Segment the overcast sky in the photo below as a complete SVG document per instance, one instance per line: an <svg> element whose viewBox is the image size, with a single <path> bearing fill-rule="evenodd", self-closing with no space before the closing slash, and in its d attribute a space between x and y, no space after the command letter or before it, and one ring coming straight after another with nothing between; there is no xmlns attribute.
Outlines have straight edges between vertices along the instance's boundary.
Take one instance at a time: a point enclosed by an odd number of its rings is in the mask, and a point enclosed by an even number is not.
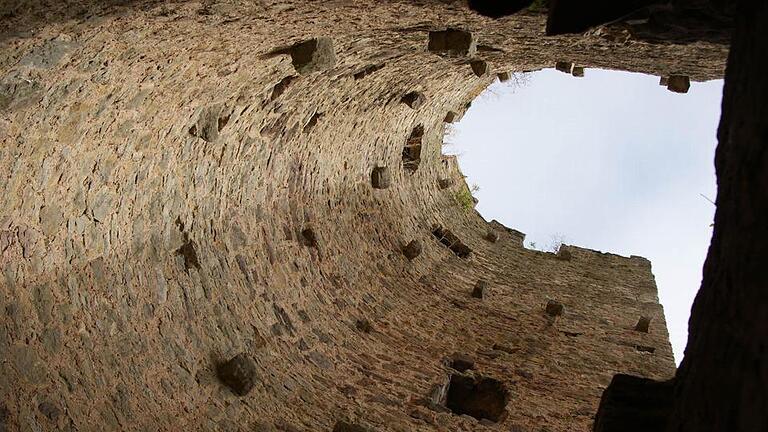
<svg viewBox="0 0 768 432"><path fill-rule="evenodd" d="M700 285L702 267L710 239L715 207L700 194L715 200L716 187L713 161L722 92L722 80L691 84L688 94L675 94L658 85L659 77L589 68L582 79L550 69L527 75L527 83L517 86L497 82L476 100L458 125L444 152L459 155L460 165L469 183L480 186L478 210L488 220L495 219L527 234L526 245L535 241L537 249L548 246L554 236L563 236L565 243L623 255L641 255L651 260L678 364L682 357L687 338L687 323L693 298Z"/></svg>

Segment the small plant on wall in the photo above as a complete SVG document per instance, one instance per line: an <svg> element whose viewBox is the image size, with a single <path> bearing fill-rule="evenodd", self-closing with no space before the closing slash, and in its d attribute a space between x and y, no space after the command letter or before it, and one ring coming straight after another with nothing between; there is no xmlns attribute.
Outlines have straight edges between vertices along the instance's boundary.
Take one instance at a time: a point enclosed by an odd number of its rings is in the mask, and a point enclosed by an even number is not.
<svg viewBox="0 0 768 432"><path fill-rule="evenodd" d="M474 208L476 200L473 194L480 190L479 186L474 183L471 187L466 184L458 190L454 195L454 199L458 205L462 208L466 210L470 210Z"/></svg>

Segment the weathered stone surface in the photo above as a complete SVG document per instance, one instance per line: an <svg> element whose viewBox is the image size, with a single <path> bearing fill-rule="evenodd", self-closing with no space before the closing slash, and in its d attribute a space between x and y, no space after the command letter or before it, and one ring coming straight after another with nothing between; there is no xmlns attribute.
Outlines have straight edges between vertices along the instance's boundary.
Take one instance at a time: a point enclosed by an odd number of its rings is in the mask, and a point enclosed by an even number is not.
<svg viewBox="0 0 768 432"><path fill-rule="evenodd" d="M253 359L245 353L240 353L229 360L217 366L217 374L220 380L238 396L244 396L248 394L255 384L257 377L257 367Z"/></svg>
<svg viewBox="0 0 768 432"><path fill-rule="evenodd" d="M52 68L62 62L65 58L78 44L73 43L69 35L61 34L55 38L47 41L38 46L33 49L19 60L19 65L35 68L48 69Z"/></svg>
<svg viewBox="0 0 768 432"><path fill-rule="evenodd" d="M585 75L585 68L582 66L576 66L574 65L571 72L574 77L584 77Z"/></svg>
<svg viewBox="0 0 768 432"><path fill-rule="evenodd" d="M475 35L468 31L459 29L450 29L435 31L429 31L429 37L428 50L431 52L454 56L463 56L472 57L477 51L477 43Z"/></svg>
<svg viewBox="0 0 768 432"><path fill-rule="evenodd" d="M495 244L482 239L490 225L476 213L457 207L453 195L465 186L459 167L440 154L447 112L457 120L491 79L468 79L473 42L482 42L482 58L496 69L513 73L547 68L563 57L583 66L618 69L667 76L683 71L696 81L722 77L726 49L722 45L610 41L599 32L543 39L544 14L527 13L498 20L483 19L460 2L265 2L223 1L183 2L175 8L156 2L123 2L117 6L91 0L26 3L0 18L4 47L0 54L0 208L0 366L0 398L8 410L6 430L185 430L331 430L343 414L397 431L474 430L491 420L449 414L444 407L410 406L437 386L447 389L445 358L458 349L474 357L477 370L514 390L514 403L494 428L528 425L553 432L589 429L591 416L573 413L597 405L599 390L623 370L665 380L675 371L663 314L653 315L653 327L648 334L632 332L633 320L658 302L648 262L573 247L569 263L522 247L523 233L491 223L504 239ZM258 384L239 402L230 397L207 365L214 353L230 353L233 347L258 354ZM288 53L274 55L274 47L332 32L335 63L312 56L299 75ZM19 64L20 59L65 31L77 44L46 68ZM432 54L427 48L428 32L449 25L472 30L467 45ZM493 302L470 299L471 284L484 277L494 281ZM568 312L551 324L541 309L549 297L568 302ZM387 165L393 180L385 193L371 188L371 169ZM401 106L400 97L415 88L430 96L416 111ZM413 238L425 243L417 259L406 261L399 250ZM46 400L61 411L55 425L37 407ZM373 332L358 331L355 320L362 317L373 323ZM314 243L301 233L310 227ZM441 190L440 179L454 181Z"/></svg>
<svg viewBox="0 0 768 432"><path fill-rule="evenodd" d="M501 72L497 74L497 78L498 78L500 82L505 82L509 81L510 77L510 73L508 72Z"/></svg>

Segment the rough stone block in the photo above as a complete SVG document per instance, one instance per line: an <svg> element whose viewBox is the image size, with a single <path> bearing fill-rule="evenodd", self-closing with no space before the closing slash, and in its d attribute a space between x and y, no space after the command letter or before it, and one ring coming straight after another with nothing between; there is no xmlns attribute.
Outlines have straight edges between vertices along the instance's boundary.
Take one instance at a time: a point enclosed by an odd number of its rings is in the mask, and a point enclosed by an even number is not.
<svg viewBox="0 0 768 432"><path fill-rule="evenodd" d="M444 122L449 123L453 123L456 119L458 114L452 111L449 111L444 118Z"/></svg>
<svg viewBox="0 0 768 432"><path fill-rule="evenodd" d="M417 109L421 107L425 101L424 95L420 92L413 91L406 94L401 98L401 102L407 105L413 109Z"/></svg>
<svg viewBox="0 0 768 432"><path fill-rule="evenodd" d="M248 394L255 384L257 368L256 364L253 359L244 353L240 353L228 361L217 366L217 374L220 380L234 392L237 396L244 396Z"/></svg>
<svg viewBox="0 0 768 432"><path fill-rule="evenodd" d="M491 243L496 243L499 239L499 235L496 231L492 230L489 230L484 237L484 239Z"/></svg>
<svg viewBox="0 0 768 432"><path fill-rule="evenodd" d="M478 77L484 77L488 75L490 71L490 68L487 62L483 60L473 60L469 63L474 74Z"/></svg>
<svg viewBox="0 0 768 432"><path fill-rule="evenodd" d="M510 78L510 73L508 72L501 72L497 74L497 78L498 78L500 82L505 82L509 80Z"/></svg>
<svg viewBox="0 0 768 432"><path fill-rule="evenodd" d="M422 243L418 240L413 240L407 244L403 250L403 254L405 255L407 259L412 260L416 258L417 256L421 254L422 250Z"/></svg>
<svg viewBox="0 0 768 432"><path fill-rule="evenodd" d="M449 367L450 367L460 372L464 372L474 368L474 360L469 356L465 354L459 353L455 353L450 356L449 361Z"/></svg>
<svg viewBox="0 0 768 432"><path fill-rule="evenodd" d="M556 256L559 260L566 261L570 261L572 258L572 254L567 246L563 245L561 245L558 249Z"/></svg>
<svg viewBox="0 0 768 432"><path fill-rule="evenodd" d="M573 66L572 71L573 72L571 72L574 77L584 77L585 73L585 68L581 66Z"/></svg>
<svg viewBox="0 0 768 432"><path fill-rule="evenodd" d="M430 31L429 36L428 51L436 53L454 56L473 56L477 50L477 44L475 36L471 32L458 29L448 29L440 31Z"/></svg>
<svg viewBox="0 0 768 432"><path fill-rule="evenodd" d="M306 74L329 69L335 66L336 60L332 39L328 37L319 37L295 44L285 51L291 56L294 69L300 74Z"/></svg>
<svg viewBox="0 0 768 432"><path fill-rule="evenodd" d="M371 173L371 179L372 187L376 189L386 189L390 187L391 182L391 178L390 171L388 167L375 167Z"/></svg>
<svg viewBox="0 0 768 432"><path fill-rule="evenodd" d="M483 299L488 295L489 283L483 280L479 280L475 285L472 292L472 297L480 299Z"/></svg>
<svg viewBox="0 0 768 432"><path fill-rule="evenodd" d="M673 92L678 93L687 93L690 87L690 80L688 76L676 75L672 75L668 78L667 85L667 89Z"/></svg>
<svg viewBox="0 0 768 432"><path fill-rule="evenodd" d="M549 300L546 305L545 311L549 315L555 317L563 315L564 311L564 305L561 303L553 300Z"/></svg>
<svg viewBox="0 0 768 432"><path fill-rule="evenodd" d="M567 73L570 74L574 65L570 62L561 61L557 62L556 61L555 69L561 72Z"/></svg>

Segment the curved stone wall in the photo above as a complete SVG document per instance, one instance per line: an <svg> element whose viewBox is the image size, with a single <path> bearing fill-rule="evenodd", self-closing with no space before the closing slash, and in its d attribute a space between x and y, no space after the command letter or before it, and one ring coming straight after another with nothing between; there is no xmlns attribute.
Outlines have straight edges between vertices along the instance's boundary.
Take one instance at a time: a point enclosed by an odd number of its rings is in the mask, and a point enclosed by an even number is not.
<svg viewBox="0 0 768 432"><path fill-rule="evenodd" d="M19 3L5 11L0 76L0 301L3 313L0 323L0 430L261 430L304 431L343 429L342 421L377 430L588 430L603 389L619 371L663 380L674 375L674 362L649 262L569 247L557 255L523 249L519 233L487 222L456 199L465 186L454 160L441 155L443 125L449 111L458 117L498 73L550 68L558 61L707 80L722 75L725 47L711 44L655 45L633 40L625 27L606 27L581 36L543 37L545 16L526 13L494 21L472 13L462 2L218 2L161 4L153 2L103 6L72 2L43 9ZM509 394L506 409L497 422L452 414L443 404L453 353L468 355L475 365L466 374L498 379ZM240 398L217 378L217 366L241 352L255 363L255 386ZM478 45L475 55L445 55L428 51L429 32L449 28L468 30ZM404 148L414 136L421 147L404 165ZM386 183L373 188L372 170L385 167ZM416 239L421 253L409 260L403 249ZM648 333L635 329L641 316L651 318ZM483 298L473 298L473 286L486 281ZM491 73L469 64L472 59L484 60ZM411 92L421 93L418 103L402 97ZM455 254L457 240L472 252ZM564 306L552 315L547 302Z"/></svg>

